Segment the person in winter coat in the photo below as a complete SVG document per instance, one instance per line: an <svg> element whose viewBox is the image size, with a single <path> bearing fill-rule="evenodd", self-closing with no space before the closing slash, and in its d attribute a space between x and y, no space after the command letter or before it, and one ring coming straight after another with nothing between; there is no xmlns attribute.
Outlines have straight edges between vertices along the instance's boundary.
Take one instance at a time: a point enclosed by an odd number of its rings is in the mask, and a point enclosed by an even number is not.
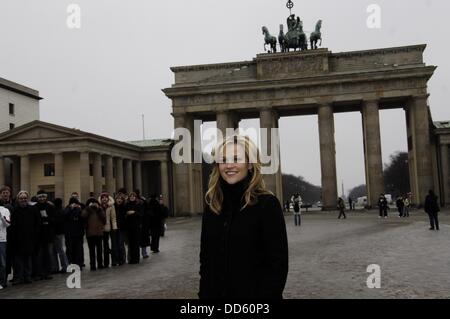
<svg viewBox="0 0 450 319"><path fill-rule="evenodd" d="M138 199L136 193L132 192L129 194L128 201L125 206L126 216L126 224L128 243L128 250L129 258L128 262L131 264L135 264L139 263L140 259L139 252L139 244L141 228L143 209L142 204Z"/></svg>
<svg viewBox="0 0 450 319"><path fill-rule="evenodd" d="M85 221L82 215L82 208L81 204L76 197L71 197L68 205L65 209L64 214L64 227L65 237L66 251L69 263L78 265L82 269L83 267L83 260L84 250L83 245L85 230Z"/></svg>
<svg viewBox="0 0 450 319"><path fill-rule="evenodd" d="M429 190L429 192L427 196L426 196L424 208L425 212L429 215L430 225L430 230L439 230L439 227L438 214L440 210L438 203L438 198L435 194L433 190Z"/></svg>
<svg viewBox="0 0 450 319"><path fill-rule="evenodd" d="M6 243L5 260L5 273L6 277L12 272L13 266L15 246L13 235L13 228L10 223L6 230L6 239L7 245ZM9 219L10 221L14 212L14 204L11 197L11 188L5 185L0 187L0 207L3 207L9 211L10 217ZM5 285L3 287L7 286L5 281Z"/></svg>
<svg viewBox="0 0 450 319"><path fill-rule="evenodd" d="M387 218L387 215L388 205L386 197L385 198L384 194L380 194L378 202L379 212L379 218Z"/></svg>
<svg viewBox="0 0 450 319"><path fill-rule="evenodd" d="M53 253L53 272L57 273L61 272L62 273L66 273L68 264L68 259L66 254L64 250L64 233L65 235L64 226L65 223L64 218L64 211L62 205L62 201L60 198L56 198L53 202L55 206L55 239L53 244L54 248ZM59 267L61 264L61 270Z"/></svg>
<svg viewBox="0 0 450 319"><path fill-rule="evenodd" d="M56 210L53 203L48 202L48 197L45 191L41 190L36 195L37 199L36 208L39 212L41 216L40 235L38 243L38 250L36 256L36 270L35 274L37 279L53 279L50 275L52 273L53 263L53 259L54 243L56 235L55 232Z"/></svg>
<svg viewBox="0 0 450 319"><path fill-rule="evenodd" d="M163 220L163 212L161 206L158 201L156 195L152 195L148 203L148 207L150 214L150 225L151 245L151 249L153 253L160 253L159 247L159 243L161 234L161 227Z"/></svg>
<svg viewBox="0 0 450 319"><path fill-rule="evenodd" d="M20 191L17 196L16 205L14 209L14 213L11 217L11 224L14 228L14 235L16 243L15 260L15 271L18 271L12 284L31 283L32 267L32 259L36 249L36 244L40 238L41 216L36 206L29 205L29 194L25 191Z"/></svg>
<svg viewBox="0 0 450 319"><path fill-rule="evenodd" d="M293 199L294 205L294 218L295 226L301 226L301 210L302 200L299 194L296 194Z"/></svg>
<svg viewBox="0 0 450 319"><path fill-rule="evenodd" d="M164 237L167 226L166 224L166 220L169 216L169 209L164 203L164 199L162 193L159 197L158 202L159 200L160 208L162 213L161 230L161 237Z"/></svg>
<svg viewBox="0 0 450 319"><path fill-rule="evenodd" d="M7 235L7 228L11 225L10 217L11 219L10 211L6 208L0 205L0 290L5 288L7 285L6 262Z"/></svg>
<svg viewBox="0 0 450 319"><path fill-rule="evenodd" d="M152 212L150 211L150 207L147 201L142 201L141 199L142 211L142 217L140 235L140 240L141 254L143 258L148 258L149 256L146 248L150 246L150 231L151 221L152 215L151 217ZM140 201L140 199L137 200Z"/></svg>
<svg viewBox="0 0 450 319"><path fill-rule="evenodd" d="M397 198L396 203L397 209L399 213L399 216L397 217L403 217L404 213L404 201L402 197L400 196L398 197Z"/></svg>
<svg viewBox="0 0 450 319"><path fill-rule="evenodd" d="M82 213L83 218L85 218L86 222L86 235L88 243L90 260L90 270L93 271L104 268L103 262L102 249L102 242L105 224L106 224L106 218L104 210L101 207L99 202L95 198L91 198L86 201L86 206Z"/></svg>
<svg viewBox="0 0 450 319"><path fill-rule="evenodd" d="M346 219L345 208L345 204L344 200L340 197L338 199L338 204L339 214L338 219L340 219L342 215L344 219Z"/></svg>
<svg viewBox="0 0 450 319"><path fill-rule="evenodd" d="M261 173L261 166L257 148L249 138L235 135L230 137L218 146L214 154L215 162L209 181L209 186L205 198L207 204L202 220L200 256L200 288L198 294L199 298L228 298L241 299L246 298L281 299L285 285L288 272L288 246L285 222L281 205L277 198L266 189Z"/></svg>
<svg viewBox="0 0 450 319"><path fill-rule="evenodd" d="M117 228L118 230L117 223L116 213L114 205L114 200L107 192L103 192L99 198L101 206L105 213L106 218L106 222L104 230L103 239L103 249L104 257L103 266L108 269L110 262L110 254L113 267L118 265L118 248L116 244ZM111 237L111 250L109 244L109 240Z"/></svg>
<svg viewBox="0 0 450 319"><path fill-rule="evenodd" d="M125 195L121 194L116 195L115 204L114 203L116 213L118 230L116 238L115 238L118 251L118 266L125 264L126 260L126 254L125 243L127 240L126 217L125 202Z"/></svg>

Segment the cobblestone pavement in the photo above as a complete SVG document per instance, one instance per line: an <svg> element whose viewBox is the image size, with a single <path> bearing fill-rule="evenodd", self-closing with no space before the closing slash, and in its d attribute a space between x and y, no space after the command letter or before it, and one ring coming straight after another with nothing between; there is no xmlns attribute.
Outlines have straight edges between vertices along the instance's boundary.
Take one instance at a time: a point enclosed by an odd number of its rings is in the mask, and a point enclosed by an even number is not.
<svg viewBox="0 0 450 319"><path fill-rule="evenodd" d="M290 257L290 268L284 296L288 298L450 298L450 212L440 213L442 227L439 232L429 230L427 215L419 211L412 211L410 218L399 218L393 212L388 219L378 219L376 212L361 211L349 213L346 220L337 220L337 213L312 212L302 215L302 227L294 227L293 215L286 215L288 230ZM0 298L196 298L198 283L198 263L200 228L200 217L169 219L166 236L161 239L161 253L152 255L138 265L129 265L91 272L87 269L82 272L81 289L69 289L66 285L67 275L55 275L53 280L35 282L30 285L9 287L0 292ZM381 289L367 289L366 281L369 274L366 270L369 264L377 264L381 266Z"/></svg>

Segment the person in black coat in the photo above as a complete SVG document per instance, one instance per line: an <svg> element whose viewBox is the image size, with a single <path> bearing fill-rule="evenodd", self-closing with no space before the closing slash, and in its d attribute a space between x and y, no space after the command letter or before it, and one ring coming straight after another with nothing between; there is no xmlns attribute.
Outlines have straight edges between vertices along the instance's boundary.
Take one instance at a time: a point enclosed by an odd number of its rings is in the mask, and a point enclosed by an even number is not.
<svg viewBox="0 0 450 319"><path fill-rule="evenodd" d="M125 264L126 260L126 254L125 243L127 236L126 222L125 197L123 194L120 193L116 195L114 206L116 212L117 224L118 230L116 238L116 244L118 248L118 262L119 266Z"/></svg>
<svg viewBox="0 0 450 319"><path fill-rule="evenodd" d="M151 216L151 212L148 205L147 201L142 201L141 199L142 211L142 219L140 235L140 241L141 253L143 258L148 258L149 256L147 251L147 247L149 247L151 243L150 242L150 234ZM138 201L140 200L139 198Z"/></svg>
<svg viewBox="0 0 450 319"><path fill-rule="evenodd" d="M50 275L52 272L54 243L56 235L55 232L55 224L56 210L54 204L47 201L47 194L42 190L37 193L37 202L36 207L41 216L40 235L38 242L38 248L36 256L36 277L40 279L53 279Z"/></svg>
<svg viewBox="0 0 450 319"><path fill-rule="evenodd" d="M128 243L128 262L131 264L135 264L139 263L140 259L139 252L139 244L141 227L142 219L143 209L141 201L139 201L135 192L131 192L128 197L128 201L125 206L126 216L126 224Z"/></svg>
<svg viewBox="0 0 450 319"><path fill-rule="evenodd" d="M380 194L378 202L379 212L379 218L387 218L387 215L388 205L386 197L385 198L384 194Z"/></svg>
<svg viewBox="0 0 450 319"><path fill-rule="evenodd" d="M152 195L149 200L147 204L150 215L150 225L151 245L151 249L153 253L160 253L159 247L159 243L162 231L163 216L164 213L161 206L158 201L156 195Z"/></svg>
<svg viewBox="0 0 450 319"><path fill-rule="evenodd" d="M14 213L11 217L11 224L14 228L14 234L16 245L15 257L16 261L14 270L17 271L13 284L27 283L31 283L32 267L32 262L33 254L35 253L36 245L40 237L41 216L36 207L29 204L29 194L25 191L20 191L17 196L16 205L14 209Z"/></svg>
<svg viewBox="0 0 450 319"><path fill-rule="evenodd" d="M68 264L67 256L64 250L64 223L65 225L64 216L64 211L63 206L62 208L63 203L61 198L57 198L52 202L55 206L55 235L53 255L53 273L66 273ZM61 264L61 270L59 267Z"/></svg>
<svg viewBox="0 0 450 319"><path fill-rule="evenodd" d="M429 194L426 196L424 208L425 212L429 215L430 223L430 230L439 230L438 211L439 213L440 209L438 203L438 198L435 194L433 190L429 190Z"/></svg>
<svg viewBox="0 0 450 319"><path fill-rule="evenodd" d="M16 244L14 238L14 228L11 224L7 229L7 237L6 258L6 272L7 276L12 273L14 277L12 281L15 281L15 272L13 272L13 266L15 258L14 257L16 249ZM14 212L14 208L15 204L13 201L10 187L5 185L6 186L1 186L0 191L0 206L3 206L10 211L11 219Z"/></svg>
<svg viewBox="0 0 450 319"><path fill-rule="evenodd" d="M198 295L200 299L232 298L237 299L250 298L281 299L288 274L288 245L285 221L280 203L274 195L265 189L256 147L248 138L233 136L220 146L216 156L216 163L210 176L209 187L206 197L207 204L202 221L200 256L200 285ZM234 149L235 158L233 163L224 163L222 155L229 149ZM249 159L257 159L252 164Z"/></svg>
<svg viewBox="0 0 450 319"><path fill-rule="evenodd" d="M83 246L85 231L85 227L86 227L84 218L82 216L83 207L76 197L71 197L68 206L66 206L64 213L64 232L65 236L66 252L69 264L74 264L78 265L82 269L83 267L83 260L84 250Z"/></svg>

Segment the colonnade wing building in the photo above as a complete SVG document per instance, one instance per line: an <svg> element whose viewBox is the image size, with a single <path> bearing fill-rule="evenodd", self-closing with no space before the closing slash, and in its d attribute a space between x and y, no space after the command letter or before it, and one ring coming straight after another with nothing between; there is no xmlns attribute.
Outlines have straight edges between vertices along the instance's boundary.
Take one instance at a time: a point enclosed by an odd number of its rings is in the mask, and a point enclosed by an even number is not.
<svg viewBox="0 0 450 319"><path fill-rule="evenodd" d="M429 109L427 84L437 67L424 64L423 54L426 44L402 47L337 53L324 49L285 53L259 54L252 61L176 67L171 68L175 76L175 83L163 92L171 99L175 128L184 127L194 131L194 121L217 121L217 127L225 133L225 128L237 128L240 119L259 118L261 128L277 128L280 116L317 115L319 131L322 181L322 201L325 209L336 209L338 195L334 130L334 113L345 112L360 112L362 119L366 181L369 206L376 206L379 195L384 192L383 169L380 135L379 112L386 109L402 108L405 112L412 201L416 204L422 204L429 189L440 190L441 198L448 198L448 176L447 159L442 160L441 155L447 156L446 148L436 147L446 139L435 139L435 128L432 123ZM193 213L200 212L202 208L198 196L202 189L199 164L181 164L175 166L174 184L176 189L175 198L176 211ZM281 168L277 173L265 176L266 185L282 200ZM301 166L303 153L297 161Z"/></svg>
<svg viewBox="0 0 450 319"><path fill-rule="evenodd" d="M36 120L0 134L0 184L11 185L15 194L20 190L28 190L33 196L40 189L44 190L53 198L61 198L66 204L72 192L79 192L82 201L86 201L91 195L98 196L103 190L113 194L119 189L124 187L129 191L139 189L142 195L153 194L162 194L167 205L173 208L172 195L172 163L170 157L170 151L173 145L173 140L148 140L132 142L122 142L93 134Z"/></svg>

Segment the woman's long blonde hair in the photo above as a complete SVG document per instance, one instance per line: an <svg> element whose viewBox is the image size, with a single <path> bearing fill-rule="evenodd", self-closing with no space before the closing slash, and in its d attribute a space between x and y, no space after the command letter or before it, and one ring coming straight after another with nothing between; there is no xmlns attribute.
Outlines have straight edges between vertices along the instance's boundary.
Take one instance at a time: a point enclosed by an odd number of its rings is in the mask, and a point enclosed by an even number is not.
<svg viewBox="0 0 450 319"><path fill-rule="evenodd" d="M247 207L256 204L259 195L268 194L272 194L268 189L267 191L261 172L261 164L258 150L255 144L247 136L233 135L228 138L217 146L212 155L215 159L214 167L210 175L208 189L205 196L206 203L215 214L220 214L224 196L220 184L220 178L219 163L222 163L222 154L224 154L225 145L241 145L245 151L245 162L247 163L251 162L252 166L250 182L244 194L245 203L241 210Z"/></svg>

